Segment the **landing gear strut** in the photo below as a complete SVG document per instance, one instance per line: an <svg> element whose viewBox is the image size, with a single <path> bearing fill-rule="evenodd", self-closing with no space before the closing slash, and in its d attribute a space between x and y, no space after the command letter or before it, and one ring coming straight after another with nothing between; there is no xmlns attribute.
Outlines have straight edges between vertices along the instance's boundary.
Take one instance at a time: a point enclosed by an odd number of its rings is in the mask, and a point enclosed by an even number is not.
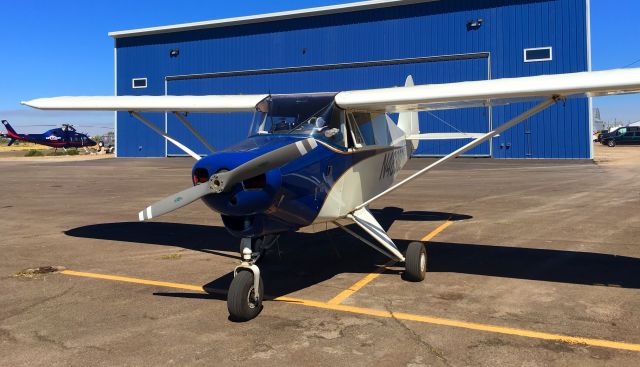
<svg viewBox="0 0 640 367"><path fill-rule="evenodd" d="M254 255L252 247L252 241L249 237L241 240L241 248L242 262L234 271L234 278L230 286L228 294L227 303L228 310L231 317L234 321L247 321L253 319L261 312L264 293L263 284L258 266L254 265L260 256L259 252Z"/></svg>

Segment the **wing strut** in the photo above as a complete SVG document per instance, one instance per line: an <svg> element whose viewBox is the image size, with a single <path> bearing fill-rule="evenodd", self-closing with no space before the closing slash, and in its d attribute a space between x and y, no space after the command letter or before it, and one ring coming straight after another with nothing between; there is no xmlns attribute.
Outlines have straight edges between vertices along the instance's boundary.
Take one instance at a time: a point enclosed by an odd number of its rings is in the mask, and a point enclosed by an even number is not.
<svg viewBox="0 0 640 367"><path fill-rule="evenodd" d="M160 129L154 124L142 116L138 113L134 111L128 111L131 115L146 125L157 133L162 136L166 139L171 142L186 153L191 156L195 159L200 161L201 157L199 155L175 139L170 136Z"/></svg>
<svg viewBox="0 0 640 367"><path fill-rule="evenodd" d="M177 112L173 112L176 117L181 121L188 130L202 142L209 151L213 153L216 152L215 148L201 135L181 113Z"/></svg>
<svg viewBox="0 0 640 367"><path fill-rule="evenodd" d="M440 159L393 186L356 207L356 211L366 206L381 197L393 191L421 175L446 162L460 155L477 146L523 121L557 103L561 98L557 95L542 102L495 129L465 145L446 156Z"/></svg>
<svg viewBox="0 0 640 367"><path fill-rule="evenodd" d="M392 240L373 216L367 208L362 208L347 215L347 218L351 220L355 223L371 236L380 245L376 245L365 239L361 236L336 221L334 223L351 235L362 241L366 244L388 257L397 261L404 262L405 259Z"/></svg>

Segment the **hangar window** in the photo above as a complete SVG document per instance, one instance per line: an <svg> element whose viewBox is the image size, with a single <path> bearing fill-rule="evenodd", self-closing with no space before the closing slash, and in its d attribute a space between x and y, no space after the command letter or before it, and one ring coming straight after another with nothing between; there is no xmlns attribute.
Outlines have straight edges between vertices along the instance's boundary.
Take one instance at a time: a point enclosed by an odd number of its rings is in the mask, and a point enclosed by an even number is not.
<svg viewBox="0 0 640 367"><path fill-rule="evenodd" d="M139 88L147 88L147 78L135 78L133 79L132 80L132 88L136 89Z"/></svg>
<svg viewBox="0 0 640 367"><path fill-rule="evenodd" d="M532 48L524 50L524 62L531 62L552 61L552 47L544 47L542 48Z"/></svg>

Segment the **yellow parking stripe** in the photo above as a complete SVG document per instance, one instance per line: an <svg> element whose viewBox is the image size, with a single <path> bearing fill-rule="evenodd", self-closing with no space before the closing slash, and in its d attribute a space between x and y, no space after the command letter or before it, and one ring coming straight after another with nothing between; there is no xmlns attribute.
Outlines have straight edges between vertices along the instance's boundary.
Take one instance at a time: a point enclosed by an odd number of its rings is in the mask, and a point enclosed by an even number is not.
<svg viewBox="0 0 640 367"><path fill-rule="evenodd" d="M481 331L539 339L555 341L570 344L577 344L609 348L633 351L640 351L640 344L635 344L597 339L585 338L513 328L448 319L404 313L399 313L373 309L326 303L288 297L278 297L277 301L337 311L387 318L394 318L400 320L409 321Z"/></svg>
<svg viewBox="0 0 640 367"><path fill-rule="evenodd" d="M399 313L381 310L321 302L283 296L275 299L277 301L292 304L377 317L388 318L394 318L400 320L409 321L481 331L539 339L556 341L571 344L578 344L640 352L640 344L635 344L597 339L577 337L520 329L441 318L404 313ZM64 270L59 273L74 276L101 279L156 286L181 289L201 292L205 292L202 286L149 280L137 278Z"/></svg>
<svg viewBox="0 0 640 367"><path fill-rule="evenodd" d="M108 275L92 273L80 272L69 270L65 270L60 272L61 273L67 275L101 279L148 285L152 285L171 288L175 288L194 291L205 292L205 290L200 286L185 284L155 281L136 278L125 277L121 276Z"/></svg>
<svg viewBox="0 0 640 367"><path fill-rule="evenodd" d="M447 221L439 226L434 230L421 239L423 241L429 241L439 234L452 224L453 224L453 220L452 222L450 218Z"/></svg>
<svg viewBox="0 0 640 367"><path fill-rule="evenodd" d="M375 271L367 275L348 288L346 289L327 302L330 304L334 304L334 305L342 303L345 300L382 274L386 269L386 267L391 266L395 263L395 261L391 261L379 268ZM439 226L423 238L422 237L422 241L429 241L443 231L453 223L449 218L446 222Z"/></svg>
<svg viewBox="0 0 640 367"><path fill-rule="evenodd" d="M337 295L328 302L330 304L339 304L362 288L375 279L387 269L385 268L392 265L396 262L393 260L380 267L375 271L367 275L351 286Z"/></svg>

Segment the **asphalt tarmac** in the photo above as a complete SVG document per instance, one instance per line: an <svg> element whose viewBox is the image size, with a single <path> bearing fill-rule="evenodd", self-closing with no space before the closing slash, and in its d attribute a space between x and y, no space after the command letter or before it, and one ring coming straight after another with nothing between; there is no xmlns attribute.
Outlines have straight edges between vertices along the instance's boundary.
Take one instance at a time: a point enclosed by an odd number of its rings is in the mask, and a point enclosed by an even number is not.
<svg viewBox="0 0 640 367"><path fill-rule="evenodd" d="M597 147L599 161L502 161L483 159L458 159L375 202L371 209L402 249L413 240L428 241L429 273L422 284L401 280L402 269L338 228L318 226L281 237L279 248L267 256L261 266L268 299L261 314L249 323L230 322L224 295L238 261L238 240L227 234L218 216L199 202L146 224L137 222L137 212L156 200L190 186L191 159L10 160L0 161L0 365L7 366L221 365L308 366L640 366L640 147ZM433 160L415 159L402 172L403 178Z"/></svg>

